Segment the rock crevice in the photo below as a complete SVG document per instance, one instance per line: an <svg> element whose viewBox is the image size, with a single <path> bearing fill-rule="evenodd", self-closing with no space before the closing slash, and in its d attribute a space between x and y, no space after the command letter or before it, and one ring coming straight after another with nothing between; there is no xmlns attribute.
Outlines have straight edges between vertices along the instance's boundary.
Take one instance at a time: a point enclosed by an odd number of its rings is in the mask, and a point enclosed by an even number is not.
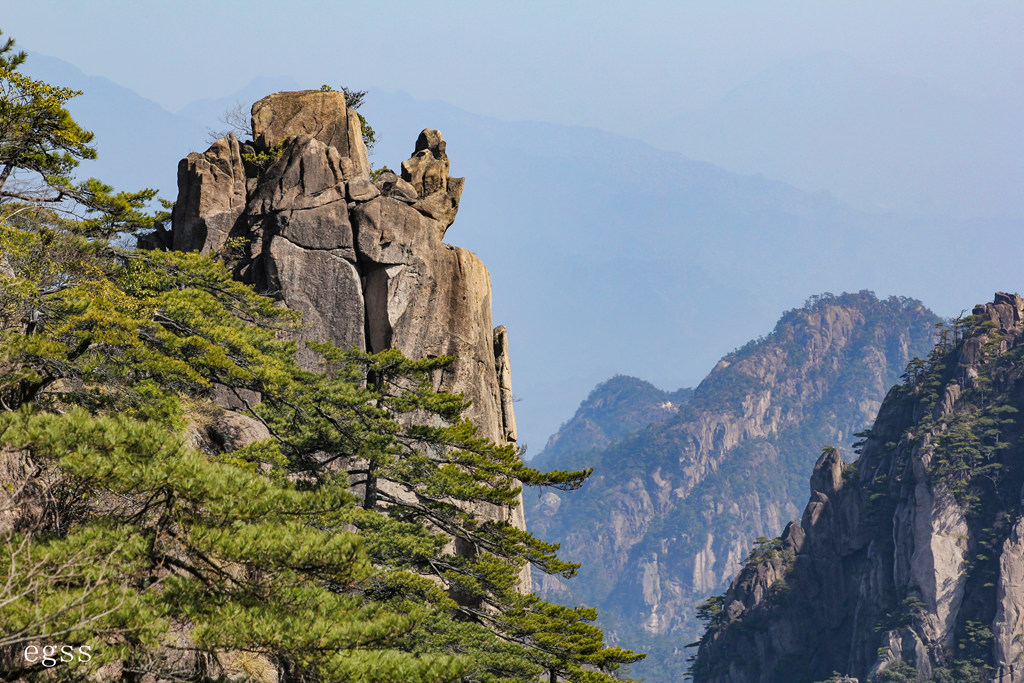
<svg viewBox="0 0 1024 683"><path fill-rule="evenodd" d="M373 180L358 117L339 92L303 91L273 94L252 105L252 141L241 145L234 135L216 141L205 153L192 153L178 165L179 194L172 216L172 232L154 235L147 245L208 253L247 245L234 268L237 277L303 314L304 327L295 335L300 344L298 362L313 370L318 360L301 342L328 340L341 347L377 351L395 348L412 358L454 356L456 360L435 382L437 389L463 394L471 403L465 415L479 426L479 434L500 443L516 441L506 328L492 325L490 281L486 268L472 252L442 242L457 213L465 179L450 177L446 144L438 130L426 129L418 137L412 157L401 164L402 176L386 171ZM520 509L495 509L492 515L524 528Z"/></svg>

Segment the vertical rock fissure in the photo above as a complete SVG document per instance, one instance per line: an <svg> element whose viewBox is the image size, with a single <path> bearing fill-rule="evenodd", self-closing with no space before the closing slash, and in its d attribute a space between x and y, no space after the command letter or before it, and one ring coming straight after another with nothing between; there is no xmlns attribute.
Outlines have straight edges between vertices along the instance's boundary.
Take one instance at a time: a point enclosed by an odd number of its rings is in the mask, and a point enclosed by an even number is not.
<svg viewBox="0 0 1024 683"><path fill-rule="evenodd" d="M255 103L252 109L253 141L240 145L233 135L215 142L204 154L191 154L178 165L179 192L170 236L159 234L151 241L185 251L221 251L228 237L246 237L249 247L236 257L235 275L303 314L304 327L292 336L299 343L298 362L309 369L318 368L318 358L302 342L329 340L338 346L378 352L393 348L414 359L454 355L454 363L436 378L436 389L464 395L469 403L465 416L479 426L479 435L504 444L515 440L507 340L503 329L497 344L491 311L490 279L486 269L474 253L442 242L456 215L465 179L450 177L446 144L438 130L426 129L418 136L412 157L401 164L402 176L386 171L373 180L357 116L347 108L342 92L302 91L277 93ZM520 501L518 508L492 506L475 512L484 518L505 521L525 530ZM241 150L269 155L267 166L242 159ZM364 504L374 504L376 483L371 473L364 491Z"/></svg>
<svg viewBox="0 0 1024 683"><path fill-rule="evenodd" d="M376 353L392 348L393 338L393 330L389 316L388 297L389 279L387 266L381 265L369 265L364 267L363 286L363 296L365 309L366 343L367 350Z"/></svg>

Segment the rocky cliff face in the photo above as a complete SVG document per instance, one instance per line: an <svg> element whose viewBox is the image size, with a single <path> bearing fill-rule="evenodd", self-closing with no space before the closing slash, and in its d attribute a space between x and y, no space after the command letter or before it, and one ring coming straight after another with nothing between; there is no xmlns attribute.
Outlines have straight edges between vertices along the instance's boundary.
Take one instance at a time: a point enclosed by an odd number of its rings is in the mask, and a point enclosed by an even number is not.
<svg viewBox="0 0 1024 683"><path fill-rule="evenodd" d="M946 331L927 361L911 363L902 383L888 393L855 464L844 463L837 451L827 449L818 460L811 478L811 496L799 522L789 523L780 539L755 550L727 592L706 605L709 622L694 668L695 681L730 683L823 681L838 671L845 681L1024 681L1024 560L1021 513L1024 474L1024 431L1017 414L1024 400L1024 298L999 292L991 304L975 306L972 315Z"/></svg>
<svg viewBox="0 0 1024 683"><path fill-rule="evenodd" d="M804 308L788 312L770 335L724 357L677 413L600 452L585 457L557 456L545 461L544 466L594 466L594 474L582 491L563 495L547 493L531 501L527 514L533 532L560 543L566 559L586 562L573 586L548 579L539 588L551 597L583 601L601 607L604 623L621 641L648 651L648 660L632 668L635 674L659 681L681 680L688 652L682 647L699 633L694 609L703 598L727 585L756 535L771 534L798 513L815 452L825 443L846 444L870 422L887 390L912 356L927 353L935 317L915 301L903 299L878 300L868 293L818 297Z"/></svg>
<svg viewBox="0 0 1024 683"><path fill-rule="evenodd" d="M464 179L450 177L446 145L439 131L426 129L418 136L412 156L401 164L401 175L386 170L373 180L357 113L347 107L342 92L304 91L273 94L252 105L252 140L240 143L234 135L218 140L205 153L193 153L179 163L179 195L172 214L173 230L152 235L149 246L227 253L239 278L303 314L304 327L297 335L298 340L329 340L344 348L357 347L374 353L395 347L411 358L454 356L458 360L436 379L437 388L465 395L472 403L466 415L480 427L480 434L501 443L516 441L506 328L492 326L490 280L486 268L473 253L442 241L457 212ZM521 508L494 512L524 528ZM300 345L299 361L315 368L316 356Z"/></svg>

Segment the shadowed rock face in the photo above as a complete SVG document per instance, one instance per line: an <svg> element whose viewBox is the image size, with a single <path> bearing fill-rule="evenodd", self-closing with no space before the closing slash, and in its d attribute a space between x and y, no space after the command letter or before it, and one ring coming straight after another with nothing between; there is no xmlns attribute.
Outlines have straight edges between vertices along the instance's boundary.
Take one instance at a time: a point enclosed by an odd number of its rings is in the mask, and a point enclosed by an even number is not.
<svg viewBox="0 0 1024 683"><path fill-rule="evenodd" d="M277 93L255 103L252 109L253 141L240 145L233 135L215 142L204 154L192 153L179 164L179 196L174 210L172 232L152 239L178 250L221 251L229 238L244 238L244 254L236 267L236 276L303 314L305 328L296 335L299 340L330 340L337 345L376 352L395 347L411 358L451 355L458 360L437 378L437 388L463 394L473 402L466 415L480 427L480 434L502 444L516 440L505 328L492 328L489 272L472 252L441 241L456 215L464 179L448 177L449 161L441 133L428 129L419 134L413 157L402 164L402 177L386 172L373 182L357 114L346 107L343 93L308 91ZM524 527L521 508L493 512ZM316 357L300 344L299 362L315 369ZM267 160L265 168L254 161L262 154Z"/></svg>
<svg viewBox="0 0 1024 683"><path fill-rule="evenodd" d="M543 469L595 468L584 489L571 494L527 492L527 515L532 533L560 544L565 558L585 562L573 583L540 576L535 588L550 599L596 605L608 633L649 652L648 659L631 667L631 675L653 681L683 680L688 652L683 647L700 633L695 607L710 595L725 590L756 536L775 536L806 500L806 478L823 443L849 444L856 439L851 435L869 425L886 393L912 357L927 354L936 317L915 300L893 298L880 301L869 292L812 298L804 308L786 312L772 333L725 356L695 390L670 396L621 379L595 391L537 461Z"/></svg>
<svg viewBox="0 0 1024 683"><path fill-rule="evenodd" d="M1024 434L1018 413L1024 399L1024 298L999 292L992 303L979 306L938 345L925 364L909 367L904 383L889 391L856 463L844 463L837 450L826 450L816 464L810 483L811 495L800 521L788 524L777 547L750 560L722 597L720 612L703 637L694 670L696 681L731 683L824 681L835 671L859 681L873 680L888 669L913 666L917 680L996 681L1006 683L1024 682L1024 646L1021 639L1024 609L1024 523L1021 519L1021 493L1024 482Z"/></svg>
<svg viewBox="0 0 1024 683"><path fill-rule="evenodd" d="M216 141L204 154L192 153L179 163L178 172L179 195L173 209L172 220L174 226L172 247L176 250L189 251L199 250L204 253L221 248L238 221L246 205L246 177L238 141L232 136Z"/></svg>

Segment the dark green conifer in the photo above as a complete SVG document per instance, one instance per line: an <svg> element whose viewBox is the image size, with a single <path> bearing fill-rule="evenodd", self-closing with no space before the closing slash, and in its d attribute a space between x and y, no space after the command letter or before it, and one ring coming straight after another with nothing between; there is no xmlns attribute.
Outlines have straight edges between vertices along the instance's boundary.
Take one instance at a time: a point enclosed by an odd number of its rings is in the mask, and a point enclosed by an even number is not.
<svg viewBox="0 0 1024 683"><path fill-rule="evenodd" d="M91 662L57 673L75 678L106 664L127 680L149 672L201 680L242 668L258 680L260 667L272 667L287 681L530 681L541 675L577 681L610 680L606 673L639 656L604 644L593 610L552 605L519 590L524 566L570 577L576 566L556 558L556 547L483 512L517 505L521 482L575 489L588 472L541 473L523 464L515 447L483 440L462 416L464 398L432 390L428 377L451 359L409 360L394 352L373 355L315 344L324 361L323 373L304 372L294 361L295 345L278 334L298 318L233 280L224 264L197 254L132 251L118 247L118 236L133 234L153 223L143 210L154 192L118 193L94 180L74 184L70 176L79 159L93 158L92 135L74 123L63 104L76 93L29 79L16 71L24 59L9 42L0 49L0 457L12 475L0 497L0 534L9 552L0 554L0 636L0 666L31 679L43 670L13 656L22 644L51 639L93 646ZM216 420L215 391L232 394L271 436L235 449L203 437L201 425Z"/></svg>

